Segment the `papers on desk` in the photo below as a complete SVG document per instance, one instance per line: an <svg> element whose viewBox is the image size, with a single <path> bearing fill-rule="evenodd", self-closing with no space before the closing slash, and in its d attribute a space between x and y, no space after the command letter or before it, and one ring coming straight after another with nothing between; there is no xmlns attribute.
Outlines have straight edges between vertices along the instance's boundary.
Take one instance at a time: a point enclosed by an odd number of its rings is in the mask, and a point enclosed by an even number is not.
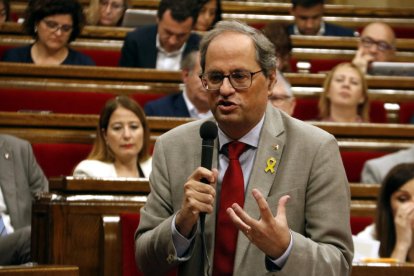
<svg viewBox="0 0 414 276"><path fill-rule="evenodd" d="M375 240L368 240L368 239L355 236L353 236L354 252L354 257L353 262L355 263L359 262L363 262L369 258L372 259L377 259L379 258L378 254L380 245L380 242Z"/></svg>

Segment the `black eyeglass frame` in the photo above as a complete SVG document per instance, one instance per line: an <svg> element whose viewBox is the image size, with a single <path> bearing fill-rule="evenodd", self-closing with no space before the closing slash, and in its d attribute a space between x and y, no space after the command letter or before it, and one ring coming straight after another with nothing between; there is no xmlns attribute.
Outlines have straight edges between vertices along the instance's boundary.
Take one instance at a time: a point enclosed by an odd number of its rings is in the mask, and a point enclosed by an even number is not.
<svg viewBox="0 0 414 276"><path fill-rule="evenodd" d="M213 91L218 91L223 84L224 79L227 78L234 89L239 90L247 89L251 87L253 80L253 76L259 73L264 71L264 69L262 69L255 72L252 72L241 70L236 71L226 75L222 74L220 84L219 82L218 88L213 89L209 89L208 87L207 80L207 76L211 73L205 73L198 75L201 80L203 87L208 91L215 92ZM242 87L238 87L237 85L233 84L232 78L232 74L239 74L241 73L246 73L250 74L250 82L248 86Z"/></svg>
<svg viewBox="0 0 414 276"><path fill-rule="evenodd" d="M378 50L382 52L393 50L396 48L392 45L384 41L378 41L371 38L372 37L365 36L360 38L362 46L367 48L371 47L375 44L376 45Z"/></svg>

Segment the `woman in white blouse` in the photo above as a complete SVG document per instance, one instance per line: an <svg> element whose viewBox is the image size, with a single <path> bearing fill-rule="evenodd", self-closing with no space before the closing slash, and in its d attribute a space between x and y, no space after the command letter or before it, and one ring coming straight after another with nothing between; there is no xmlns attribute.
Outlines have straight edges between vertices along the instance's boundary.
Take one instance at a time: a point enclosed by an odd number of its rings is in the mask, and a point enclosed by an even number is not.
<svg viewBox="0 0 414 276"><path fill-rule="evenodd" d="M151 160L149 152L149 130L145 115L142 109L134 100L124 96L119 96L108 101L101 112L95 142L92 150L87 159L79 163L74 170L74 176L78 176L98 178L129 177L149 177L151 170Z"/></svg>

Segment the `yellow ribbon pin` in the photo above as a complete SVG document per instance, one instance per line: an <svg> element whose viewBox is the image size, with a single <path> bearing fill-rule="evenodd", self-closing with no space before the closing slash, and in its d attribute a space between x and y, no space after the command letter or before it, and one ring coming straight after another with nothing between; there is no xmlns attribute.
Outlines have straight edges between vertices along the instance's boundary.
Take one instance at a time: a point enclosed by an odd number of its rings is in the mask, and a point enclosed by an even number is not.
<svg viewBox="0 0 414 276"><path fill-rule="evenodd" d="M273 175L275 172L274 168L277 162L275 158L274 157L270 157L267 161L267 167L265 169L266 174L269 170Z"/></svg>

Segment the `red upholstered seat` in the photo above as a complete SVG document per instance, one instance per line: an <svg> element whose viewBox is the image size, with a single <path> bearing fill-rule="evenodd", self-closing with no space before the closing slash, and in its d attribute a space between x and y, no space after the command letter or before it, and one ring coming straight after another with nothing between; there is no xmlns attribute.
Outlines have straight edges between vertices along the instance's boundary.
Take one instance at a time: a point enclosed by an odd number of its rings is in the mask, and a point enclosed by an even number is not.
<svg viewBox="0 0 414 276"><path fill-rule="evenodd" d="M87 55L93 59L97 66L104 66L117 67L119 63L119 60L121 55L121 51L119 50L111 50L91 49L81 49L83 50L79 50L86 55Z"/></svg>
<svg viewBox="0 0 414 276"><path fill-rule="evenodd" d="M0 111L18 111L23 110L50 111L56 113L90 114L99 114L106 101L116 96L115 94L110 93L82 92L60 91L56 90L50 91L46 91L26 89L0 88ZM130 95L134 99L143 107L148 101L160 98L164 94L149 94L138 93Z"/></svg>
<svg viewBox="0 0 414 276"><path fill-rule="evenodd" d="M390 153L387 151L340 151L341 155L346 174L349 182L360 182L360 178L362 170L364 164L367 160L379 157Z"/></svg>
<svg viewBox="0 0 414 276"><path fill-rule="evenodd" d="M318 103L319 99L315 98L296 98L296 107L294 111L293 116L294 117L301 120L318 120L319 116ZM387 121L386 115L386 111L384 107L384 103L381 101L371 101L370 106L370 122L377 123L386 123Z"/></svg>
<svg viewBox="0 0 414 276"><path fill-rule="evenodd" d="M139 213L135 213L131 214L129 213L125 213L120 215L121 224L122 232L122 264L123 276L138 276L143 275L138 269L135 262L135 257L134 246L135 242L134 239L134 235L139 223L140 217ZM177 275L176 269L175 269L166 275L169 276Z"/></svg>
<svg viewBox="0 0 414 276"><path fill-rule="evenodd" d="M352 234L355 235L362 231L368 226L373 223L374 219L371 217L359 217L351 216L350 221Z"/></svg>
<svg viewBox="0 0 414 276"><path fill-rule="evenodd" d="M8 49L15 48L15 46L9 45L0 45L0 60L2 59L4 54Z"/></svg>
<svg viewBox="0 0 414 276"><path fill-rule="evenodd" d="M106 101L115 96L114 94L108 93L79 92L59 91L42 91L26 89L0 88L0 93L0 111L7 111L32 110L44 110L51 111L55 113L95 114L99 114Z"/></svg>
<svg viewBox="0 0 414 276"><path fill-rule="evenodd" d="M51 177L72 175L74 167L81 161L85 159L91 150L93 145L89 144L80 144L60 143L62 144L54 143L33 143L32 146L36 159L38 163L42 169L47 178Z"/></svg>

